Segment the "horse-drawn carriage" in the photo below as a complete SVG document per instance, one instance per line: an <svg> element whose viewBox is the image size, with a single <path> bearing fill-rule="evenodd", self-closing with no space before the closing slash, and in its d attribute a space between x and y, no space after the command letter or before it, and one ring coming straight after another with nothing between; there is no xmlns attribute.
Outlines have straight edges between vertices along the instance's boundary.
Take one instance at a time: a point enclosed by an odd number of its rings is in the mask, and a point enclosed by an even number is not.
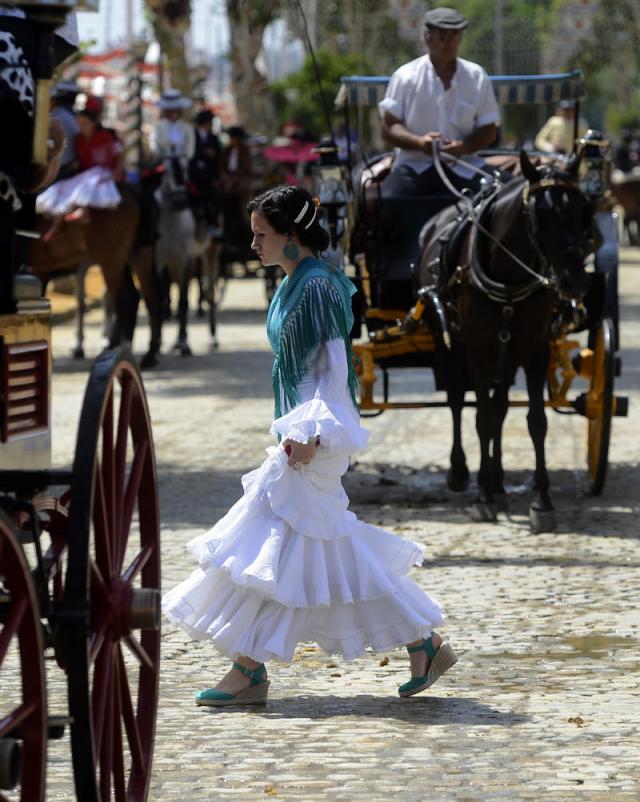
<svg viewBox="0 0 640 802"><path fill-rule="evenodd" d="M590 493L600 493L605 483L612 415L627 415L627 399L613 395L614 377L620 371L617 284L618 250L617 219L607 196L608 142L592 132L577 144L577 155L561 164L538 164L516 151L494 150L481 154L493 168L486 172L483 190L474 197L450 185L451 194L422 197L384 197L380 186L392 159L389 153L368 158L347 173L341 189L348 197L345 247L359 291L357 337L364 322L369 339L354 345L361 385L360 406L363 415L401 408L451 406L454 417L454 442L448 486L458 490L466 487L468 476L460 441L460 417L462 405L478 405L478 421L487 412L486 432L478 425L481 444L478 509L481 518L495 519L495 496L503 491L500 434L508 403L508 390L518 366L526 367L529 399L512 401L511 406L529 406L529 427L536 451L535 500L530 511L534 530L554 527L544 460L545 408L586 416L587 425L587 464ZM492 78L499 103L557 102L561 99L579 100L584 90L580 71L557 75ZM433 367L437 389L447 390L447 401L392 402L389 398L389 375L392 368ZM349 132L354 119L365 119L364 109L375 105L383 98L389 78L354 76L343 79L341 93ZM546 363L531 374L516 350L527 351L526 340L537 337L536 325L548 334L540 350ZM436 147L433 159L446 187L448 178ZM577 397L570 397L572 384L582 378L587 386ZM483 353L473 353L473 339L480 340L490 338ZM505 169L515 166L524 174L505 182ZM477 402L464 402L465 390L476 389ZM485 375L479 376L478 363L489 357ZM374 385L381 374L383 392L374 395ZM586 254L592 254L584 275ZM539 405L531 401L539 391Z"/></svg>
<svg viewBox="0 0 640 802"><path fill-rule="evenodd" d="M158 694L160 635L160 557L158 505L152 432L143 385L132 358L115 351L104 352L93 365L83 402L72 469L51 468L51 314L49 302L41 296L39 282L25 270L19 257L22 232L16 230L14 210L3 198L0 207L2 282L0 324L0 801L44 802L48 739L61 738L69 725L77 799L105 802L112 799L146 800L149 786ZM8 30L19 57L22 34L33 47L19 67L34 77L36 114L29 120L34 146L2 163L10 166L46 163L52 31L62 23L71 5L23 3L17 4L24 14L1 27ZM66 694L68 714L51 716L47 693L52 687L56 710ZM5 95L2 106L5 116L23 113Z"/></svg>

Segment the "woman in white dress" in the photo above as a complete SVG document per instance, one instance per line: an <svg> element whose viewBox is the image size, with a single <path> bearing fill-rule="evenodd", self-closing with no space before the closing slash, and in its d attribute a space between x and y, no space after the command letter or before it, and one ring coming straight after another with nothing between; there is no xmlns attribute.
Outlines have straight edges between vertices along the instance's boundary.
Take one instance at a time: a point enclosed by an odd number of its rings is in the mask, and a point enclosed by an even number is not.
<svg viewBox="0 0 640 802"><path fill-rule="evenodd" d="M356 289L341 271L316 258L329 244L328 232L318 223L316 204L306 189L286 185L269 190L249 203L254 247L263 265L281 265L286 274L270 306L267 328L275 358L272 376L275 396L275 417L270 430L279 440L260 467L243 477L244 495L210 531L187 544L200 567L162 599L167 616L195 638L209 640L234 663L216 686L196 693L196 704L212 706L259 704L266 702L269 683L264 663L269 660L292 661L297 642L314 640L326 651L354 660L369 647L380 653L407 644L412 676L397 692L407 697L427 688L457 661L453 648L432 630L443 621L441 606L407 576L412 566L422 563L420 546L358 520L351 511L340 479L348 467L350 453L365 446L368 435L360 426L355 399L356 384L349 339L353 319L350 298Z"/></svg>

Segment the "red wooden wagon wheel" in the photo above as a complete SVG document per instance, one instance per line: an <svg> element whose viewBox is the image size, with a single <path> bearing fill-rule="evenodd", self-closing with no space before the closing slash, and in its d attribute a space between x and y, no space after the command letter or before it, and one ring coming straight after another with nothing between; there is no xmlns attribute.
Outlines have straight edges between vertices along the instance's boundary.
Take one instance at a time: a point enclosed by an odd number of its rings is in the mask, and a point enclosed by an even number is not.
<svg viewBox="0 0 640 802"><path fill-rule="evenodd" d="M18 786L21 802L40 802L44 799L47 744L46 717L46 696L41 625L38 605L29 568L10 520L0 512L0 673L3 679L3 690L0 694L0 802L5 802L9 798L1 792Z"/></svg>
<svg viewBox="0 0 640 802"><path fill-rule="evenodd" d="M68 560L62 625L67 665L73 761L77 795L84 802L142 802L147 798L152 762L158 692L160 644L160 548L156 473L150 420L141 378L134 363L116 352L105 352L94 363L83 403L71 487Z"/></svg>

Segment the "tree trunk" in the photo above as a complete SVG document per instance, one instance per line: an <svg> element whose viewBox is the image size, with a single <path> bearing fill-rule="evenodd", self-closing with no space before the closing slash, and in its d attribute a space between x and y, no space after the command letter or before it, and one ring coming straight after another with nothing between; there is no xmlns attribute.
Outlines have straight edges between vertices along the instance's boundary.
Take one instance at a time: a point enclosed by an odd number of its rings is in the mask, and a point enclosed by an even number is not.
<svg viewBox="0 0 640 802"><path fill-rule="evenodd" d="M177 89L189 97L193 88L185 49L185 34L190 25L191 6L189 0L146 0L146 6L150 15L155 37L160 47L161 59L165 58L165 65L169 75L169 79L161 89L168 88Z"/></svg>
<svg viewBox="0 0 640 802"><path fill-rule="evenodd" d="M275 113L273 99L266 79L256 68L256 60L261 49L264 31L266 27L275 17L278 11L278 3L271 0L227 0L227 8L230 31L230 58L232 83L239 123L250 132L274 133Z"/></svg>

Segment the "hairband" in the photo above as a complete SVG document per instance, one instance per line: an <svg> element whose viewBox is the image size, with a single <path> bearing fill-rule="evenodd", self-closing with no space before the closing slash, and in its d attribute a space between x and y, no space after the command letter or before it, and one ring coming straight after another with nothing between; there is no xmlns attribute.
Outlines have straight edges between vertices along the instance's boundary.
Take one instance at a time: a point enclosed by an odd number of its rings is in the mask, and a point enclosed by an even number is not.
<svg viewBox="0 0 640 802"><path fill-rule="evenodd" d="M301 210L297 216L294 220L294 224L298 224L303 218L306 213L309 206L308 200L307 202L306 200Z"/></svg>
<svg viewBox="0 0 640 802"><path fill-rule="evenodd" d="M304 227L305 230L309 228L313 223L316 219L317 209L314 207L313 215L309 221Z"/></svg>

